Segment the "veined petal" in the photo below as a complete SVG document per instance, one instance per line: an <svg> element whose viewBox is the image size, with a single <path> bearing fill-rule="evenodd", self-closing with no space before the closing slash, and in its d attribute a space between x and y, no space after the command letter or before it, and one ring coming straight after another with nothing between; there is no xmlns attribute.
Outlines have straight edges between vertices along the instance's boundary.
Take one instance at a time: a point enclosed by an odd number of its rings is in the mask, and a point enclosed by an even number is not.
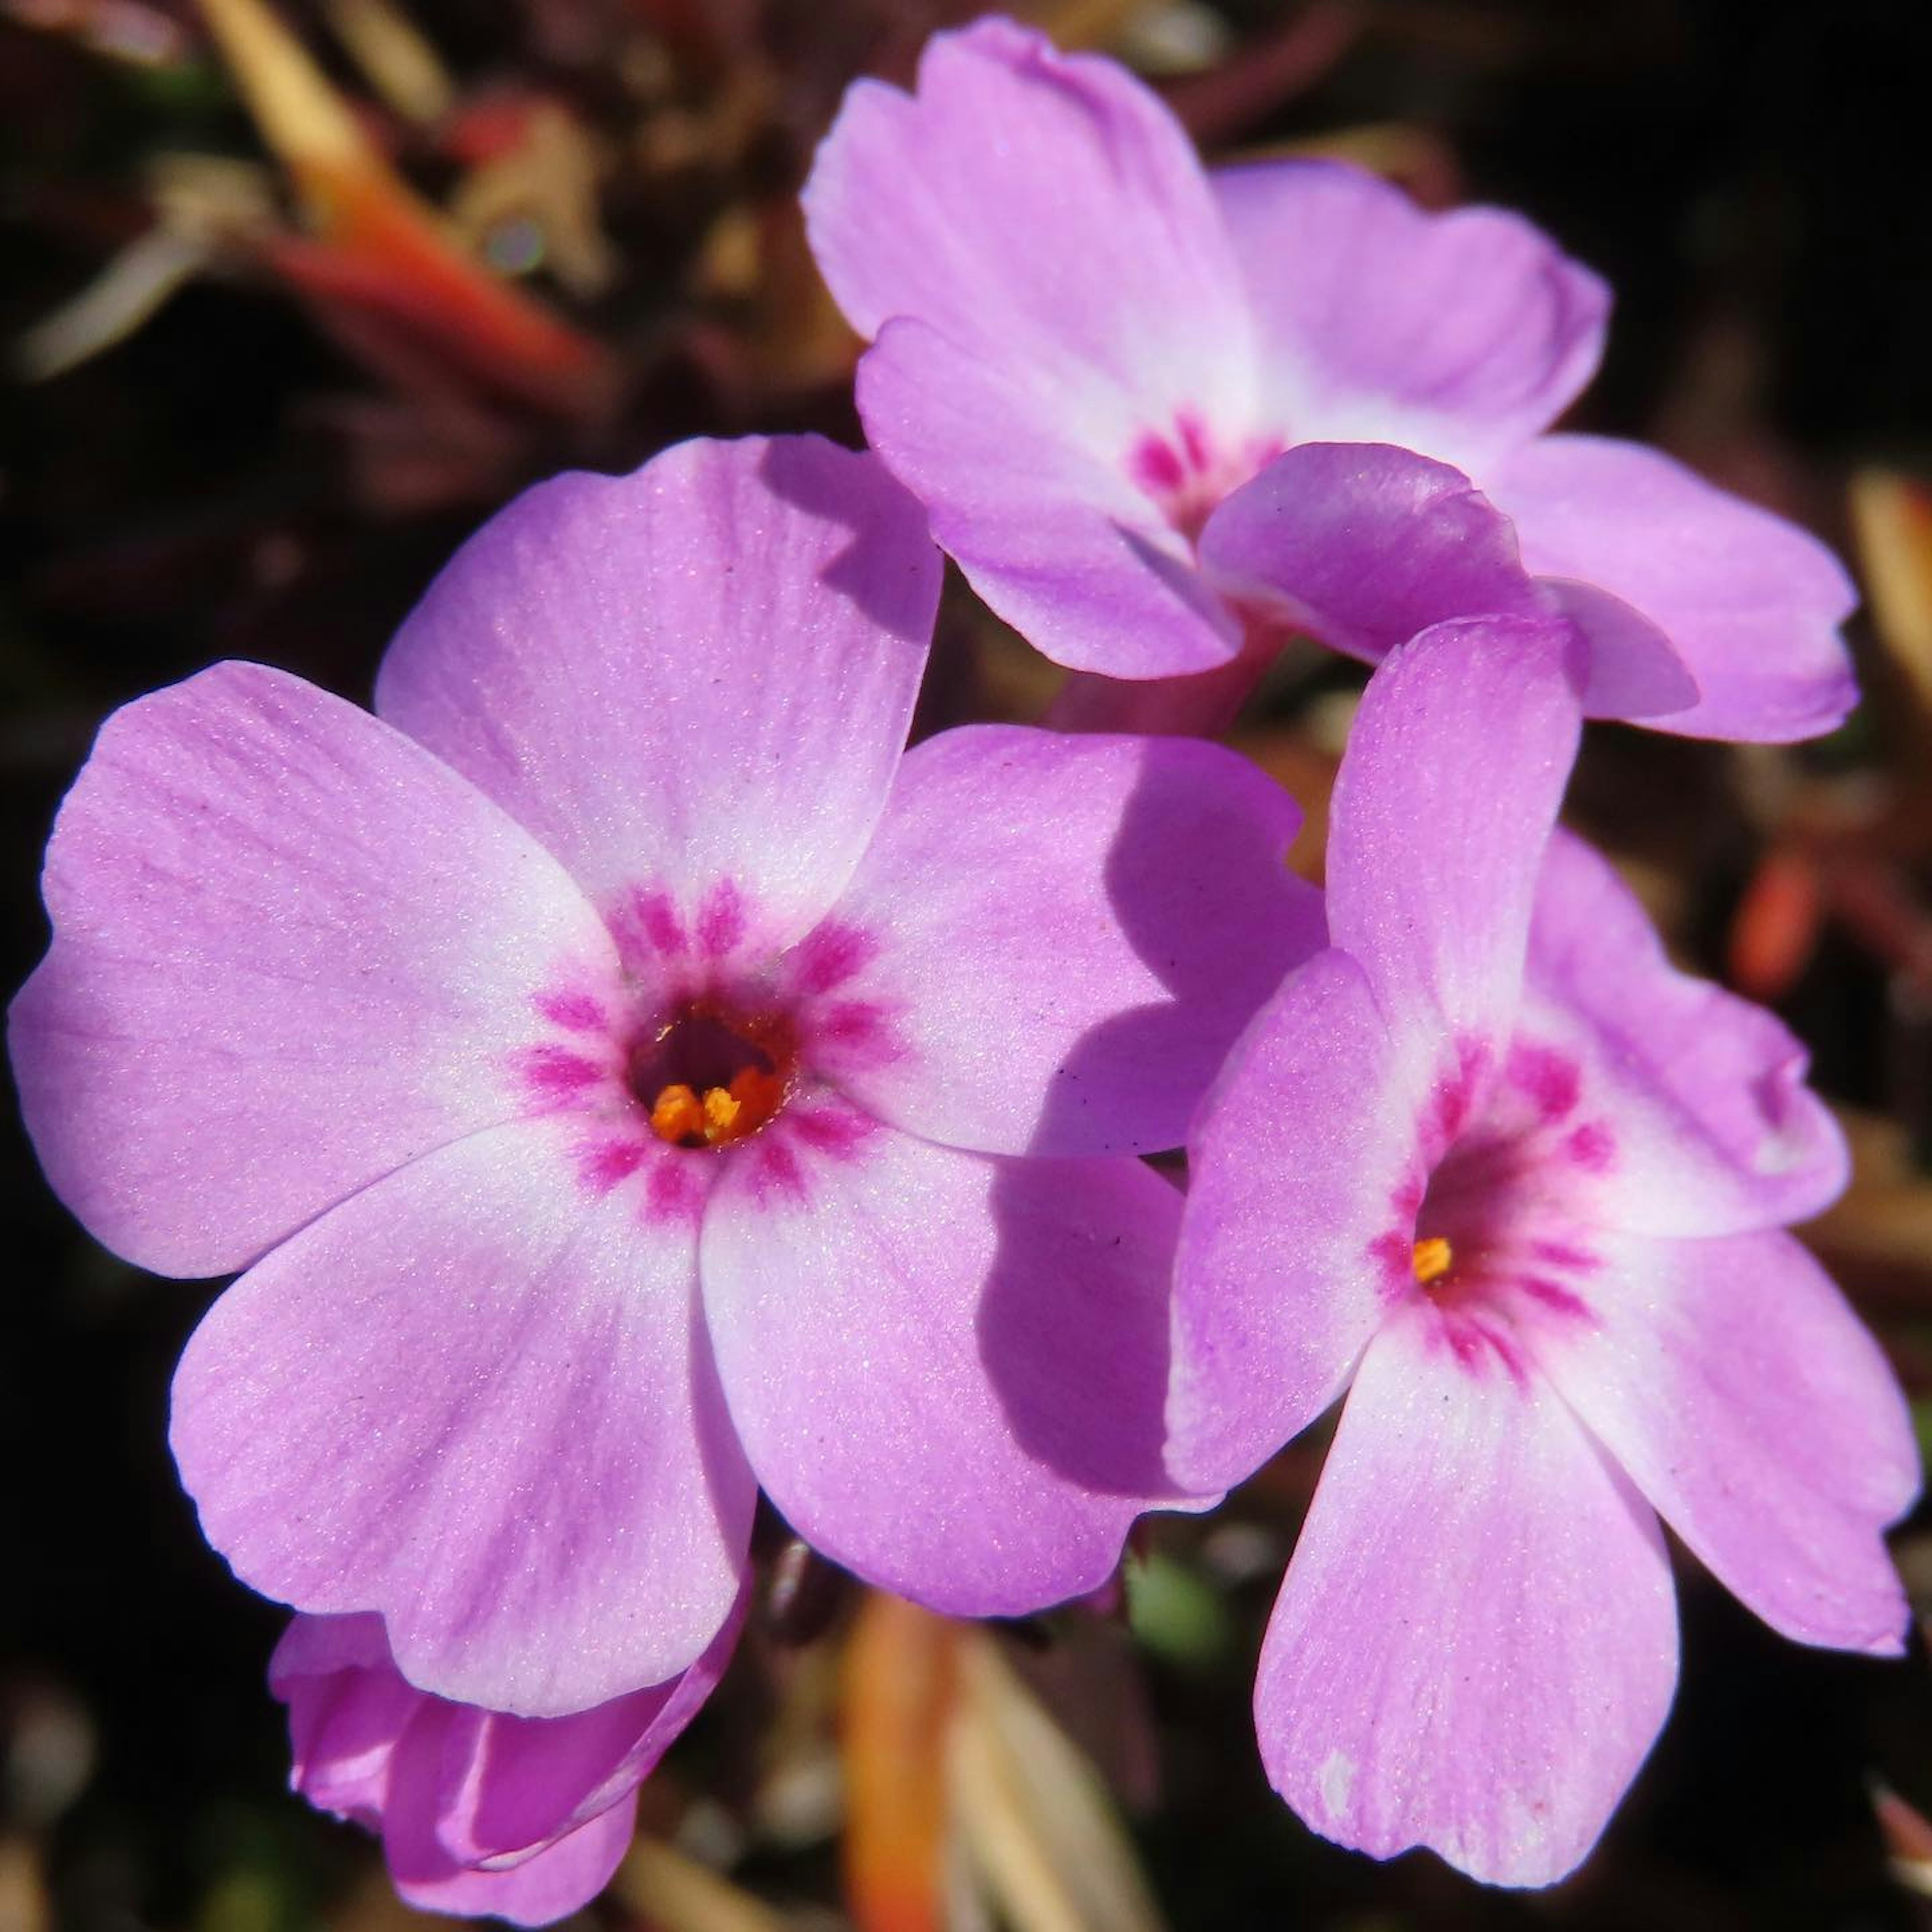
<svg viewBox="0 0 1932 1932"><path fill-rule="evenodd" d="M1576 580L1617 599L1664 633L1694 679L1702 696L1690 708L1643 721L1654 728L1693 736L1773 742L1804 739L1834 728L1857 702L1857 687L1840 628L1858 600L1844 568L1823 544L1784 519L1715 488L1659 452L1601 438L1565 435L1544 437L1520 448L1484 477L1489 496L1515 523L1526 568L1543 578ZM1581 608L1571 612L1590 633L1600 627Z"/></svg>
<svg viewBox="0 0 1932 1932"><path fill-rule="evenodd" d="M1068 736L1020 728L980 725L945 732L907 754L876 838L833 917L874 936L870 956L838 993L887 1011L894 1052L826 1050L817 1064L870 1112L928 1139L986 1151L1063 1156L1147 1152L1179 1145L1193 1108L1241 1028L1286 972L1322 944L1319 898L1284 862L1301 814L1281 788L1222 747L1181 740Z"/></svg>
<svg viewBox="0 0 1932 1932"><path fill-rule="evenodd" d="M1384 1245L1390 1226L1412 1221L1422 1196L1418 1097L1360 968L1346 954L1330 950L1292 974L1236 1046L1189 1136L1189 1182L1176 1264L1168 1461L1176 1478L1190 1490L1223 1490L1244 1479L1334 1401L1392 1300L1413 1289L1412 1258L1406 1244L1392 1253Z"/></svg>
<svg viewBox="0 0 1932 1932"><path fill-rule="evenodd" d="M1611 299L1606 285L1523 218L1498 209L1476 207L1430 214L1386 181L1352 166L1324 160L1265 163L1216 170L1211 183L1248 287L1258 329L1268 409L1294 440L1397 443L1482 475L1483 466L1548 425L1586 384L1599 359Z"/></svg>
<svg viewBox="0 0 1932 1932"><path fill-rule="evenodd" d="M634 890L662 893L685 930L702 925L706 896L730 880L748 898L734 944L782 944L813 923L834 901L870 836L901 753L929 645L940 569L919 508L872 459L810 437L678 445L626 478L567 474L525 493L471 538L442 572L392 644L377 682L377 709L490 794L553 851L602 908Z"/></svg>
<svg viewBox="0 0 1932 1932"><path fill-rule="evenodd" d="M1834 1117L1804 1082L1809 1058L1802 1043L1770 1012L1672 967L1642 908L1610 866L1584 842L1559 830L1546 854L1531 932L1529 982L1547 1024L1574 1034L1594 1102L1603 1107L1611 1138L1594 1190L1594 1213L1618 1226L1656 1234L1718 1236L1784 1225L1820 1211L1841 1192L1849 1176L1849 1153Z"/></svg>
<svg viewBox="0 0 1932 1932"><path fill-rule="evenodd" d="M244 1264L320 1212L416 1156L528 1108L512 1070L517 1056L554 1036L535 1001L562 976L599 992L615 986L617 961L602 922L554 860L484 796L398 732L298 678L255 665L228 663L126 706L107 722L56 824L44 879L54 944L11 1010L9 1042L28 1126L52 1185L97 1238L134 1262L166 1274L211 1274Z"/></svg>
<svg viewBox="0 0 1932 1932"><path fill-rule="evenodd" d="M706 1214L700 1257L705 1305L727 1400L760 1483L800 1535L868 1580L951 1615L1028 1613L1096 1587L1112 1573L1133 1518L1172 1500L1161 1466L1162 1402L1167 1372L1167 1294L1179 1196L1137 1161L1008 1161L940 1148L848 1113L828 1118L813 1142L799 1136L731 1161Z"/></svg>
<svg viewBox="0 0 1932 1932"><path fill-rule="evenodd" d="M1587 1437L1552 1390L1508 1352L1459 1352L1433 1305L1418 1298L1383 1330L1364 1356L1265 1638L1256 1694L1257 1730L1271 1782L1306 1822L1324 1835L1381 1858L1424 1844L1472 1876L1490 1883L1540 1886L1563 1877L1587 1856L1661 1727L1676 1685L1678 1643L1669 1562L1654 1516Z"/></svg>
<svg viewBox="0 0 1932 1932"><path fill-rule="evenodd" d="M1528 1348L1567 1400L1690 1547L1732 1592L1774 1628L1801 1641L1892 1656L1902 1652L1909 1609L1882 1534L1910 1508L1920 1487L1919 1460L1906 1401L1881 1350L1802 1244L1777 1232L1712 1240L1669 1241L1622 1235L1607 1244L1602 1292L1592 1295L1590 1322L1540 1321L1533 1305L1524 1310Z"/></svg>
<svg viewBox="0 0 1932 1932"><path fill-rule="evenodd" d="M695 1298L695 1218L682 1197L661 1209L652 1162L614 1186L581 1174L560 1123L536 1120L478 1134L418 1161L346 1202L273 1252L219 1300L190 1342L175 1382L172 1444L209 1540L254 1588L314 1613L380 1611L403 1674L438 1696L526 1715L562 1715L675 1676L706 1649L737 1597L754 1490L718 1394ZM667 1147L657 1167L692 1158Z"/></svg>
<svg viewBox="0 0 1932 1932"><path fill-rule="evenodd" d="M1458 1046L1492 1055L1513 1029L1538 872L1574 758L1580 729L1574 637L1562 622L1504 618L1440 623L1386 658L1365 692L1334 788L1325 898L1331 940L1360 962L1390 1025L1415 1036L1447 1027Z"/></svg>
<svg viewBox="0 0 1932 1932"><path fill-rule="evenodd" d="M926 44L914 96L873 81L856 84L818 152L802 198L815 259L849 321L868 338L896 316L917 316L988 362L1018 370L1059 399L1055 422L1077 442L1190 404L1211 419L1244 410L1253 376L1245 293L1207 182L1185 132L1151 92L1112 60L1060 52L1042 35L1004 20L988 19Z"/></svg>
<svg viewBox="0 0 1932 1932"><path fill-rule="evenodd" d="M1304 442L1287 451L1222 502L1203 529L1199 551L1203 569L1222 595L1279 612L1288 623L1334 648L1374 663L1436 622L1458 616L1545 616L1545 604L1520 562L1510 526L1459 470L1401 448L1376 443Z"/></svg>

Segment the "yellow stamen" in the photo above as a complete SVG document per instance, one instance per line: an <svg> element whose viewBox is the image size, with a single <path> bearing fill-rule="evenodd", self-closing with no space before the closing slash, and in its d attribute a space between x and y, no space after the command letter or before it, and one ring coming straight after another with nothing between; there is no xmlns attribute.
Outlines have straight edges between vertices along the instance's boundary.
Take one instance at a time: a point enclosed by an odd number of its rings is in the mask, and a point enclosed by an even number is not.
<svg viewBox="0 0 1932 1932"><path fill-rule="evenodd" d="M1416 1240L1413 1250L1413 1270L1418 1282L1426 1287L1448 1274L1453 1264L1453 1253L1450 1241L1439 1236Z"/></svg>
<svg viewBox="0 0 1932 1932"><path fill-rule="evenodd" d="M746 1136L763 1126L776 1112L784 1098L784 1082L777 1074L748 1066L734 1076L728 1088L713 1085L699 1094L687 1083L674 1083L660 1090L650 1114L650 1127L662 1140L682 1146L718 1146Z"/></svg>
<svg viewBox="0 0 1932 1932"><path fill-rule="evenodd" d="M660 1138L674 1144L704 1133L705 1116L695 1093L689 1085L679 1083L666 1086L658 1094L650 1117L652 1130Z"/></svg>
<svg viewBox="0 0 1932 1932"><path fill-rule="evenodd" d="M734 1124L743 1109L740 1101L726 1089L712 1086L703 1095L704 1131L706 1142L713 1144L732 1136Z"/></svg>

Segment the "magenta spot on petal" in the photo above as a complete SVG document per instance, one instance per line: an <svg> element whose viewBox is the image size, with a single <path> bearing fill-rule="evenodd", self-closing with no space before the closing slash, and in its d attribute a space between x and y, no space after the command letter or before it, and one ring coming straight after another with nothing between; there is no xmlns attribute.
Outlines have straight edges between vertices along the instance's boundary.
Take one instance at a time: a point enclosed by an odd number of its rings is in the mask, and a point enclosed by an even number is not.
<svg viewBox="0 0 1932 1932"><path fill-rule="evenodd" d="M592 996L578 992L540 994L534 1001L538 1010L545 1018L567 1030L583 1033L599 1033L606 1028L607 1018L601 1004Z"/></svg>
<svg viewBox="0 0 1932 1932"><path fill-rule="evenodd" d="M1568 1243L1547 1239L1538 1239L1532 1243L1530 1251L1534 1258L1544 1265L1580 1273L1594 1272L1600 1264L1598 1256L1588 1250Z"/></svg>
<svg viewBox="0 0 1932 1932"><path fill-rule="evenodd" d="M743 899L735 884L728 880L720 882L709 892L698 916L698 945L706 956L716 960L736 949L744 938L747 922Z"/></svg>
<svg viewBox="0 0 1932 1932"><path fill-rule="evenodd" d="M1564 1143L1564 1152L1573 1163L1591 1172L1604 1172L1612 1165L1615 1152L1614 1138L1607 1128L1599 1122L1586 1122L1573 1130Z"/></svg>
<svg viewBox="0 0 1932 1932"><path fill-rule="evenodd" d="M628 908L632 923L637 934L651 950L663 956L676 956L686 951L687 942L682 926L668 894L639 888L632 892Z"/></svg>
<svg viewBox="0 0 1932 1932"><path fill-rule="evenodd" d="M1488 1050L1480 1041L1466 1038L1457 1042L1455 1073L1439 1080L1430 1100L1429 1121L1431 1139L1437 1148L1446 1147L1456 1138L1468 1120L1478 1082L1489 1061Z"/></svg>
<svg viewBox="0 0 1932 1932"><path fill-rule="evenodd" d="M816 995L827 993L858 972L876 956L879 946L874 936L858 927L837 921L827 921L815 928L798 946L792 960L794 984L802 994Z"/></svg>
<svg viewBox="0 0 1932 1932"><path fill-rule="evenodd" d="M762 1202L776 1192L793 1199L803 1199L806 1192L802 1173L794 1154L781 1141L769 1140L753 1144L752 1180L754 1196Z"/></svg>
<svg viewBox="0 0 1932 1932"><path fill-rule="evenodd" d="M1411 1174L1395 1191L1392 1197L1392 1205L1399 1220L1406 1223L1412 1222L1420 1212L1426 1193L1426 1178L1420 1172Z"/></svg>
<svg viewBox="0 0 1932 1932"><path fill-rule="evenodd" d="M1520 1352L1510 1336L1466 1312L1460 1311L1446 1318L1444 1329L1450 1346L1460 1365L1473 1373L1482 1373L1492 1358L1502 1366L1520 1388L1526 1390L1528 1386L1528 1371Z"/></svg>
<svg viewBox="0 0 1932 1932"><path fill-rule="evenodd" d="M1399 1232L1393 1232L1378 1237L1369 1244L1369 1255L1384 1276L1386 1287L1402 1291L1414 1286L1413 1239Z"/></svg>
<svg viewBox="0 0 1932 1932"><path fill-rule="evenodd" d="M844 1156L871 1136L878 1125L874 1120L848 1108L794 1111L790 1123L800 1140L813 1148L836 1156Z"/></svg>
<svg viewBox="0 0 1932 1932"><path fill-rule="evenodd" d="M1564 1118L1575 1108L1581 1096L1581 1071L1575 1060L1554 1049L1521 1042L1511 1048L1508 1069L1510 1082L1528 1098L1543 1124L1551 1124Z"/></svg>
<svg viewBox="0 0 1932 1932"><path fill-rule="evenodd" d="M636 1171L643 1161L644 1150L640 1141L634 1138L604 1140L590 1144L578 1150L577 1162L579 1175L586 1187L600 1196L608 1192Z"/></svg>
<svg viewBox="0 0 1932 1932"><path fill-rule="evenodd" d="M518 1072L526 1086L548 1100L559 1101L578 1094L602 1078L602 1070L597 1064L561 1046L544 1045L526 1049L518 1056Z"/></svg>
<svg viewBox="0 0 1932 1932"><path fill-rule="evenodd" d="M1177 414L1175 426L1180 440L1183 454L1187 466L1197 473L1208 470L1211 462L1210 441L1205 426L1199 415L1191 410L1184 410Z"/></svg>
<svg viewBox="0 0 1932 1932"><path fill-rule="evenodd" d="M692 1163L675 1159L658 1160L651 1171L646 1198L646 1220L654 1222L682 1220L693 1216L703 1203L704 1191L698 1171Z"/></svg>
<svg viewBox="0 0 1932 1932"><path fill-rule="evenodd" d="M1161 498L1180 492L1187 478L1181 457L1161 437L1148 434L1134 446L1129 458L1130 472L1136 484L1149 494Z"/></svg>
<svg viewBox="0 0 1932 1932"><path fill-rule="evenodd" d="M1516 1285L1522 1292L1552 1312L1594 1326L1594 1318L1587 1304L1575 1293L1558 1283L1541 1276L1520 1277Z"/></svg>
<svg viewBox="0 0 1932 1932"><path fill-rule="evenodd" d="M843 1001L814 1017L813 1030L816 1041L838 1049L840 1061L849 1069L858 1064L882 1065L898 1058L904 1048L892 1033L885 1009L871 1002Z"/></svg>

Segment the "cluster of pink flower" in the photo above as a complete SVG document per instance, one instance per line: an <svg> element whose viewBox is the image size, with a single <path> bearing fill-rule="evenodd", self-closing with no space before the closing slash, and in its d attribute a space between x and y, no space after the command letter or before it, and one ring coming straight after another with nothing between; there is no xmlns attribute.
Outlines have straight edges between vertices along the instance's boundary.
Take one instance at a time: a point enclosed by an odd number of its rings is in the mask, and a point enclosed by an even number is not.
<svg viewBox="0 0 1932 1932"><path fill-rule="evenodd" d="M111 718L62 812L46 860L52 948L12 1008L11 1048L28 1123L52 1184L104 1244L165 1274L244 1270L194 1336L176 1381L172 1445L208 1536L244 1580L298 1612L272 1664L308 1796L381 1830L398 1886L417 1902L541 1923L592 1895L623 1852L640 1781L723 1672L743 1618L758 1490L815 1547L868 1581L964 1617L1030 1612L1101 1586L1142 1512L1209 1508L1344 1394L1346 1407L1260 1659L1256 1726L1273 1782L1316 1831L1379 1856L1420 1843L1486 1880L1544 1884L1583 1858L1664 1720L1678 1660L1664 1522L1759 1616L1803 1642L1893 1652L1907 1615L1882 1540L1919 1481L1904 1405L1879 1350L1786 1228L1841 1188L1846 1152L1793 1038L1770 1016L1672 969L1630 893L1556 818L1586 716L1711 737L1781 741L1828 729L1852 705L1844 573L1811 539L1639 447L1544 431L1591 374L1608 308L1603 286L1518 218L1484 208L1432 217L1351 168L1288 162L1208 176L1159 102L1120 69L993 20L932 44L915 93L856 86L806 191L818 260L868 350L856 388L872 454L804 438L681 446L624 478L565 476L514 502L459 552L392 646L370 714L274 670L223 664ZM1295 806L1210 731L1292 634L1374 663L1334 793L1324 896L1286 869ZM1050 730L968 726L904 749L940 581L938 541L990 606L1076 675ZM1185 1145L1185 1194L1138 1156Z"/></svg>

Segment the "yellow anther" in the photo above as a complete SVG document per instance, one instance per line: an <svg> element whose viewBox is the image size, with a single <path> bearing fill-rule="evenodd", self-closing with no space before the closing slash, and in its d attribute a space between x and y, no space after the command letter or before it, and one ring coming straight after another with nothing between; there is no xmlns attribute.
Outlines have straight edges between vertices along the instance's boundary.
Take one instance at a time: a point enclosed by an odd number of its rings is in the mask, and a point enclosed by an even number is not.
<svg viewBox="0 0 1932 1932"><path fill-rule="evenodd" d="M1432 1237L1416 1240L1413 1250L1413 1270L1418 1282L1426 1287L1448 1274L1453 1264L1453 1252L1450 1242L1442 1237Z"/></svg>
<svg viewBox="0 0 1932 1932"><path fill-rule="evenodd" d="M691 1086L680 1082L666 1086L659 1092L650 1117L652 1130L662 1140L675 1144L703 1133L705 1124L705 1113Z"/></svg>
<svg viewBox="0 0 1932 1932"><path fill-rule="evenodd" d="M720 1145L748 1136L766 1124L785 1097L784 1082L775 1074L754 1067L746 1067L733 1077L729 1087L711 1085L700 1095L690 1084L680 1082L666 1085L659 1092L652 1108L649 1124L658 1138L673 1144L688 1147Z"/></svg>

